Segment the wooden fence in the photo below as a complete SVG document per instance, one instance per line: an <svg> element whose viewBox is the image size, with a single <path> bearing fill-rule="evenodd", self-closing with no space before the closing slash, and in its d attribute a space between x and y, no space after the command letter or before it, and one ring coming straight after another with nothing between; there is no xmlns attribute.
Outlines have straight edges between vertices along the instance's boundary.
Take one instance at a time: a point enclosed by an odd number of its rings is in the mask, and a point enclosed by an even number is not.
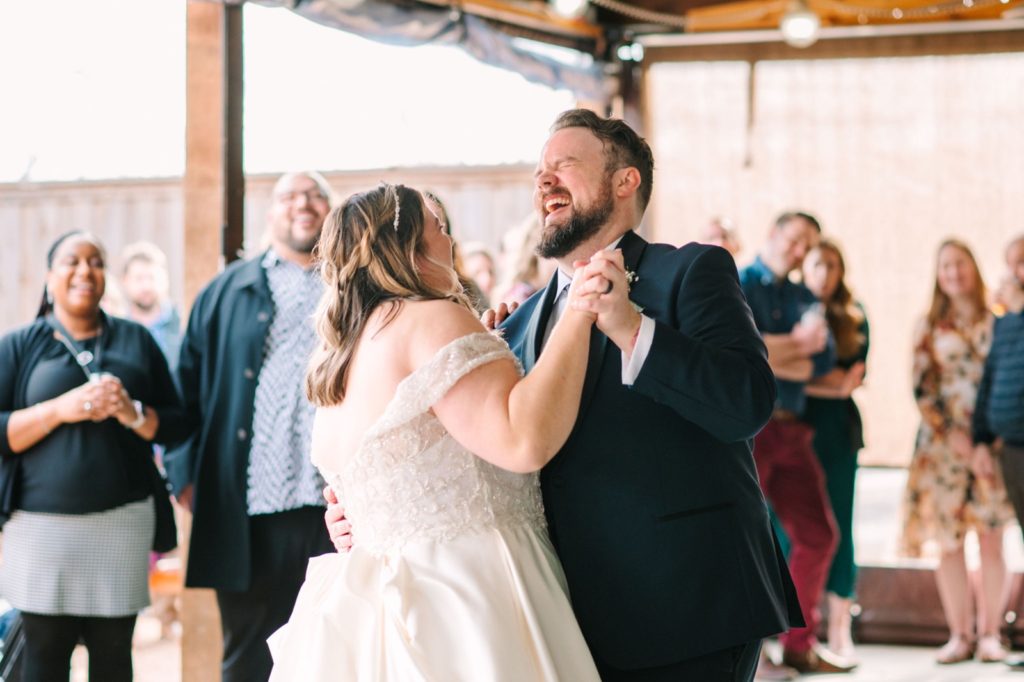
<svg viewBox="0 0 1024 682"><path fill-rule="evenodd" d="M119 271L118 255L125 245L138 240L152 241L168 255L172 299L182 301L184 263L183 226L183 194L181 178L19 184L0 184L0 234L3 238L0 250L0 333L30 320L39 302L44 281L46 249L56 236L70 229L86 229L98 235L108 249L112 276ZM432 189L446 203L458 239L480 241L497 250L502 232L520 223L531 210L531 166L515 166L395 169L326 173L326 177L339 197L371 187L381 180L402 182L412 187ZM261 175L247 178L245 240L246 250L259 249L272 186L277 176Z"/></svg>

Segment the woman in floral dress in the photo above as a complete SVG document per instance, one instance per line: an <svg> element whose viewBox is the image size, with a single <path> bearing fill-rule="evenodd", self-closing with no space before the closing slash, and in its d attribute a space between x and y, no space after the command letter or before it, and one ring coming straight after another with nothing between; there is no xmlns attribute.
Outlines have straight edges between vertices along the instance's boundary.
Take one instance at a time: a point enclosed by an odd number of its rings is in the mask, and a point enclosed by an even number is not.
<svg viewBox="0 0 1024 682"><path fill-rule="evenodd" d="M993 318L986 305L984 284L971 250L959 240L946 240L938 250L936 281L930 310L915 332L913 372L915 397L922 419L908 478L905 501L904 552L910 556L919 556L926 541L936 541L940 554L936 578L951 639L936 654L939 663L954 663L972 658L976 652L982 661L1001 661L1006 655L998 635L1005 605L1006 569L1002 551L1003 526L1013 518L1001 477L989 458L975 457L970 434L973 409L991 339ZM971 528L977 532L980 547L982 588L978 601L978 613L974 615L964 554L964 537Z"/></svg>

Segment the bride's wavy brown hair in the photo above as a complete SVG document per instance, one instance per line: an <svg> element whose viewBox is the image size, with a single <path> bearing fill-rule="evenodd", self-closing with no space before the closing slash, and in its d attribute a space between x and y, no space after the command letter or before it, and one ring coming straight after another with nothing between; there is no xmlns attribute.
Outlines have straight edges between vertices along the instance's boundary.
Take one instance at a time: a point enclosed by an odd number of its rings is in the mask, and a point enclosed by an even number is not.
<svg viewBox="0 0 1024 682"><path fill-rule="evenodd" d="M352 195L329 213L314 252L325 287L315 317L320 343L312 356L306 377L306 393L310 401L317 406L336 405L344 399L347 376L353 353L371 315L381 304L390 306L381 328L392 321L405 300L451 300L470 307L454 271L449 265L429 258L424 243L423 197L419 191L399 185L382 184L372 190ZM449 273L450 285L440 288L423 277L417 264L425 261Z"/></svg>

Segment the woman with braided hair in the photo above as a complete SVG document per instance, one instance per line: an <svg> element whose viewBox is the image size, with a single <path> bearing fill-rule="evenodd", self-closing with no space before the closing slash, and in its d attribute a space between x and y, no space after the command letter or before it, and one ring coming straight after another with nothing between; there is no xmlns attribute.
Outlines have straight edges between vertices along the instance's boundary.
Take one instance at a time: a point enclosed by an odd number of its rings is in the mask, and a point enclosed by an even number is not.
<svg viewBox="0 0 1024 682"><path fill-rule="evenodd" d="M307 394L318 409L313 430L312 459L343 502L354 540L352 552L313 558L289 623L270 639L275 665L271 680L508 680L598 680L597 672L569 605L563 573L546 532L537 472L567 440L579 408L593 316L576 308L583 298L608 290L608 282L599 276L571 283L567 310L552 331L542 359L525 379L505 341L483 327L471 309L453 268L452 243L433 207L420 192L400 185L383 185L350 198L328 215L317 250L325 291L315 318L320 341L307 373Z"/></svg>

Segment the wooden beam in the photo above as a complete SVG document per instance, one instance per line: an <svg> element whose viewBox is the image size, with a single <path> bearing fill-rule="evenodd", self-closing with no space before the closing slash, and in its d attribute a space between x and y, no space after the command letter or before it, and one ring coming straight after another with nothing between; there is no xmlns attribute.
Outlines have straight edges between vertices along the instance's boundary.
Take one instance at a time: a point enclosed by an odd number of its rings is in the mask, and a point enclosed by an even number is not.
<svg viewBox="0 0 1024 682"><path fill-rule="evenodd" d="M214 277L225 262L236 258L242 244L244 185L242 166L242 6L189 0L187 4L186 99L186 164L184 182L184 272L185 303L189 307L200 289ZM182 682L213 682L220 679L222 649L219 613L212 591L187 589L182 596ZM185 511L180 525L182 536L182 563L187 566L187 551L192 517Z"/></svg>
<svg viewBox="0 0 1024 682"><path fill-rule="evenodd" d="M502 0L465 0L455 3L450 0L419 0L428 4L454 7L469 14L549 34L602 42L604 37L603 28L584 19L571 19L560 16L549 9L546 3L515 3Z"/></svg>
<svg viewBox="0 0 1024 682"><path fill-rule="evenodd" d="M964 5L960 3L936 6L935 0L904 0L899 3L902 13L893 14L893 3L883 0L860 0L856 3L838 2L834 0L806 0L809 8L818 15L823 25L877 25L881 24L906 25L917 23L986 20L998 19L1008 10L1019 4L1021 0L1008 0L1004 3ZM736 1L692 8L686 12L687 32L748 30L753 29L776 28L791 5L790 0L736 0Z"/></svg>
<svg viewBox="0 0 1024 682"><path fill-rule="evenodd" d="M765 37L754 41L754 32L733 34L737 41L720 44L684 44L670 45L667 39L655 36L650 37L653 42L641 41L645 48L644 68L648 68L658 62L701 61L720 61L805 60L854 58L940 56L947 55L1009 53L1024 51L1024 26L1017 22L1017 26L1003 30L996 30L924 33L907 35L883 35L857 36L823 39L808 48L793 48L780 41L782 37L772 41Z"/></svg>
<svg viewBox="0 0 1024 682"><path fill-rule="evenodd" d="M225 5L222 24L223 82L223 141L224 193L225 201L221 243L221 253L226 264L241 258L244 239L244 215L245 181L243 163L243 33L242 5Z"/></svg>

